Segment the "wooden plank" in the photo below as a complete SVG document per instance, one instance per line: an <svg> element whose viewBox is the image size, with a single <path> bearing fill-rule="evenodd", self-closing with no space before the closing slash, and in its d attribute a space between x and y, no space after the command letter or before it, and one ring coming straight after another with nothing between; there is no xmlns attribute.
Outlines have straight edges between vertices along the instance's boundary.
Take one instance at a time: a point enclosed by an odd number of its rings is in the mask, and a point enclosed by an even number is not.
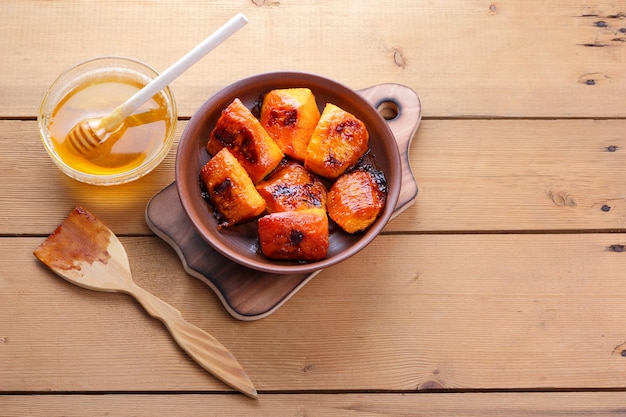
<svg viewBox="0 0 626 417"><path fill-rule="evenodd" d="M49 234L76 205L82 205L94 213L116 233L122 231L127 234L151 233L144 220L144 210L150 198L175 180L174 169L176 150L179 138L185 123L178 123L175 142L168 156L153 172L134 182L117 186L102 187L81 183L66 176L56 167L46 152L39 136L36 121L0 121L0 159L3 180L0 184L0 194L2 201L0 208L2 222L0 228L2 234Z"/></svg>
<svg viewBox="0 0 626 417"><path fill-rule="evenodd" d="M486 231L509 230L519 231L556 230L624 230L626 210L624 189L626 156L622 132L626 125L624 120L532 120L524 121L486 120L460 121L428 120L423 122L414 139L410 152L411 165L420 189L416 204L391 225L391 230L444 231Z"/></svg>
<svg viewBox="0 0 626 417"><path fill-rule="evenodd" d="M626 181L626 144L623 134L626 122L619 120L424 120L414 138L409 151L410 162L419 187L416 203L388 225L386 232L533 231L622 231L626 229L626 205L623 185ZM81 204L97 215L116 233L133 234L149 234L143 212L150 198L174 180L174 167L177 143L186 122L179 123L176 142L168 157L154 172L134 183L111 187L97 187L79 183L64 176L52 163L39 140L35 121L0 121L0 165L3 171L3 180L0 184L0 234L49 234L76 204Z"/></svg>
<svg viewBox="0 0 626 417"><path fill-rule="evenodd" d="M444 416L487 417L566 416L584 415L623 416L624 392L568 393L477 393L465 394L447 393L425 394L300 394L262 395L257 402L240 396L191 394L187 395L146 394L128 395L40 395L17 396L9 395L0 397L0 404L6 417L63 415L69 417L124 415L131 415L139 417L149 417L160 415L193 417L207 415L208 409L212 414L225 417L246 415L262 417L322 416L404 416L437 417Z"/></svg>
<svg viewBox="0 0 626 417"><path fill-rule="evenodd" d="M320 273L274 314L257 322L241 322L229 317L214 294L201 282L186 275L171 248L155 237L123 238L137 283L179 309L187 320L214 335L238 358L260 391L325 390L334 391L456 389L605 389L626 387L626 338L622 327L626 317L626 284L622 276L626 266L626 234L512 235L419 235L381 236L352 259ZM10 318L0 321L0 391L193 391L221 391L227 388L198 367L171 340L158 321L151 318L126 295L91 292L74 286L51 274L31 255L41 238L1 238L3 256L0 260L0 317ZM394 263L386 261L393 253Z"/></svg>
<svg viewBox="0 0 626 417"><path fill-rule="evenodd" d="M234 81L257 73L286 69L305 71L327 76L357 89L385 82L406 84L421 93L425 117L623 117L621 92L626 88L626 79L621 76L624 51L623 20L624 1L589 5L563 0L546 3L542 1L461 2L449 0L432 3L417 3L411 0L396 1L392 7L384 3L351 1L314 0L293 3L264 0L241 2L215 1L156 1L130 2L114 0L96 2L11 0L0 3L0 47L5 57L0 63L0 117L34 117L45 90L62 70L88 58L110 54L132 56L162 70L237 12L245 12L250 19L250 25L175 82L172 87L182 116L190 116L209 95Z"/></svg>

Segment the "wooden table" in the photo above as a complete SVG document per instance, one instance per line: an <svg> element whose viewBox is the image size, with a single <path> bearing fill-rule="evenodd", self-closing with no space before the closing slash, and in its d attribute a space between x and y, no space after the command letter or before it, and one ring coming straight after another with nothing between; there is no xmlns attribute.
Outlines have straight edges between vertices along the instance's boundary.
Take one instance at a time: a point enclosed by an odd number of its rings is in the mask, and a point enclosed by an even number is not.
<svg viewBox="0 0 626 417"><path fill-rule="evenodd" d="M626 402L626 71L626 1L398 1L392 2L320 1L36 1L8 0L0 3L0 412L4 416L198 415L249 416L473 415L477 416L622 415ZM149 199L174 181L175 146L156 171L132 184L113 187L94 187L66 178L48 158L39 139L36 116L43 93L63 69L93 56L122 55L134 57L162 70L238 11L246 13L251 23L172 84L179 110L178 139L192 113L210 96L232 82L264 71L286 70L313 72L359 89L383 83L401 83L420 94L424 118L410 146L410 162L420 188L416 203L388 224L383 234L357 256L319 273L270 316L252 322L234 319L207 285L186 273L176 252L147 226L144 214ZM201 369L178 348L161 325L128 296L87 291L63 281L38 262L31 253L74 207L80 204L92 211L122 239L138 283L180 310L189 321L214 335L237 356L260 392L258 401L239 395Z"/></svg>

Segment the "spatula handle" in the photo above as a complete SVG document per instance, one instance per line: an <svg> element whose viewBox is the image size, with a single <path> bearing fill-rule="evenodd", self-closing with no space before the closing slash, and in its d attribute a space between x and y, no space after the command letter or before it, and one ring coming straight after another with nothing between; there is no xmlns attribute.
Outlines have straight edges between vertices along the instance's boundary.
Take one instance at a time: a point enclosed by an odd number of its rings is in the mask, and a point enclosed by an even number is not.
<svg viewBox="0 0 626 417"><path fill-rule="evenodd" d="M130 292L139 302L151 316L157 318L163 322L178 345L191 357L206 370L228 385L253 398L257 399L257 392L245 371L234 356L215 338L201 329L187 322L179 311L170 305L135 284Z"/></svg>

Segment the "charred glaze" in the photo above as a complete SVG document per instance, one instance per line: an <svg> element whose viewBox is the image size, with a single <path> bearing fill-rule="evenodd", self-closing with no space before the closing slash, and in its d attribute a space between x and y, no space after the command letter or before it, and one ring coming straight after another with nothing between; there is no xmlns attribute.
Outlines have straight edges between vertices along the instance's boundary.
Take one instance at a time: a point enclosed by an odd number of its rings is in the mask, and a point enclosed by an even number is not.
<svg viewBox="0 0 626 417"><path fill-rule="evenodd" d="M291 127L296 125L298 118L298 114L297 110L291 109L272 109L269 116L268 123L271 127L276 125L284 127Z"/></svg>
<svg viewBox="0 0 626 417"><path fill-rule="evenodd" d="M107 249L109 245L111 233L108 228L89 212L78 205L45 241L34 252L35 256L52 269L62 270L81 269L81 264L92 264L96 262L107 263L111 256Z"/></svg>
<svg viewBox="0 0 626 417"><path fill-rule="evenodd" d="M236 131L232 131L226 128L216 128L214 132L214 137L220 144L229 148L240 154L249 162L254 164L259 160L259 156L255 149L251 144L253 143L253 136L250 130L245 128L241 128Z"/></svg>

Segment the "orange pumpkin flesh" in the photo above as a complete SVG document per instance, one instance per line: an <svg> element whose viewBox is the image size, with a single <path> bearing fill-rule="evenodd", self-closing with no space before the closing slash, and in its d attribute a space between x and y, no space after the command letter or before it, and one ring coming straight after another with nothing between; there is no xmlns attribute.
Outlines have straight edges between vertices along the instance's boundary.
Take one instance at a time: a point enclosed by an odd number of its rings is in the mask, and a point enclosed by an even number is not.
<svg viewBox="0 0 626 417"><path fill-rule="evenodd" d="M301 164L294 161L285 160L282 164L263 181L256 185L257 190L261 196L265 199L268 213L303 209L310 208L319 208L326 209L326 196L327 192L323 183L316 177L304 168Z"/></svg>
<svg viewBox="0 0 626 417"><path fill-rule="evenodd" d="M239 161L249 175L253 183L257 183L270 173L281 161L284 155L278 146L261 125L251 112L239 99L235 99L222 113L210 135L206 150L212 155L216 155L225 146Z"/></svg>
<svg viewBox="0 0 626 417"><path fill-rule="evenodd" d="M227 148L223 148L210 160L201 169L200 177L205 186L211 202L222 218L221 226L229 226L252 219L262 214L265 210L265 200L259 195L246 171Z"/></svg>
<svg viewBox="0 0 626 417"><path fill-rule="evenodd" d="M328 103L320 116L314 97L310 90L302 88L269 91L264 97L259 120L237 98L223 111L210 136L206 149L213 157L202 169L200 177L207 189L210 200L219 214L220 227L229 226L256 218L261 252L270 259L304 262L320 261L326 257L329 245L329 217L345 232L352 234L366 230L382 212L386 201L386 184L383 173L367 168L353 168L369 148L369 134L363 122L334 104ZM328 179L332 184L329 192L317 175Z"/></svg>
<svg viewBox="0 0 626 417"><path fill-rule="evenodd" d="M258 221L258 231L261 249L262 253L268 258L282 260L292 260L312 262L324 259L327 254L329 243L328 218L325 210L317 208L303 210L274 213L261 217Z"/></svg>
<svg viewBox="0 0 626 417"><path fill-rule="evenodd" d="M383 210L386 200L386 182L382 173L365 170L356 170L341 176L333 185L328 193L327 207L330 218L334 221L345 231L352 234L365 230L373 223Z"/></svg>
<svg viewBox="0 0 626 417"><path fill-rule="evenodd" d="M309 140L319 120L320 115L314 95L309 88L289 88L272 90L264 96L260 117L260 123L275 141L284 154L301 161L305 160Z"/></svg>
<svg viewBox="0 0 626 417"><path fill-rule="evenodd" d="M318 175L331 179L336 179L348 168L355 164L367 150L369 145L369 135L364 123L353 115L329 102L322 113L308 145L305 161L305 167Z"/></svg>

